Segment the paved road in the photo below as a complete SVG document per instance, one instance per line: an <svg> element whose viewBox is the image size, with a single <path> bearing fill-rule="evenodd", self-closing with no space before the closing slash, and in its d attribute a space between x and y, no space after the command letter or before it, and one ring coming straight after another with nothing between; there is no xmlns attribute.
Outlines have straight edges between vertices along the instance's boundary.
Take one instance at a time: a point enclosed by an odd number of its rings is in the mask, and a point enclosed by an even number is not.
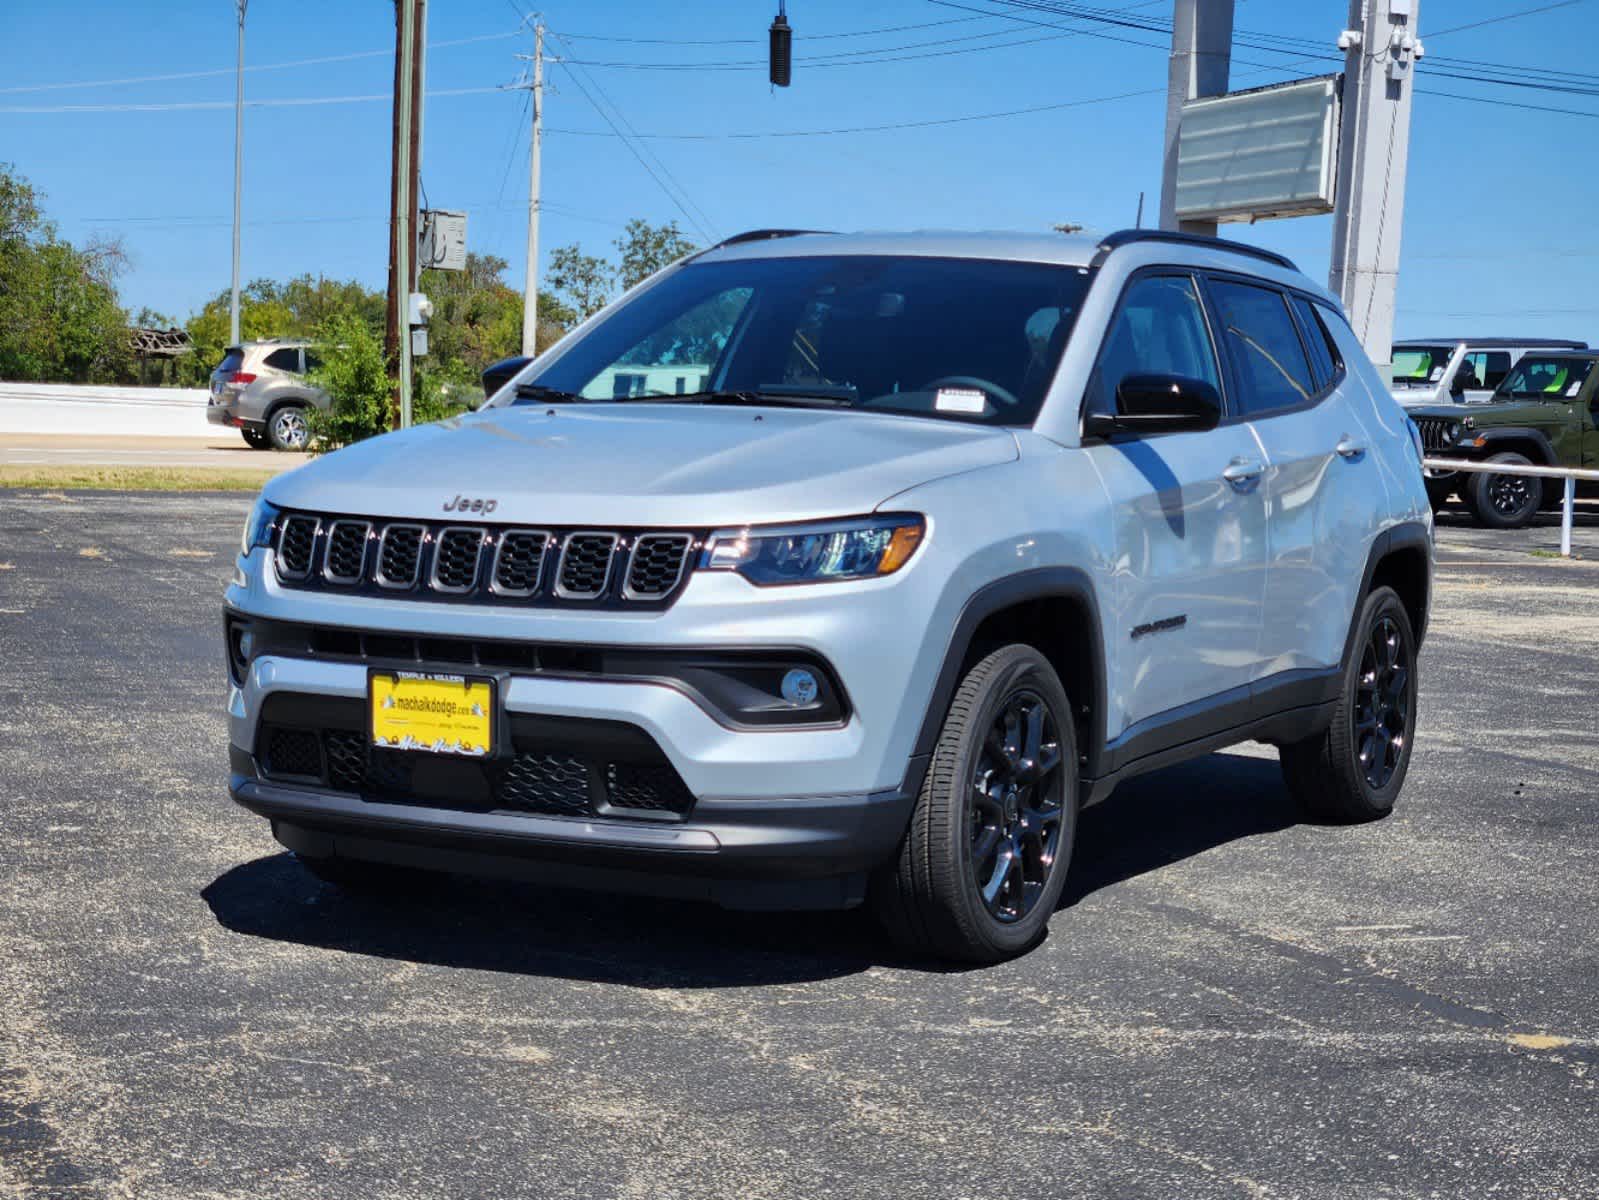
<svg viewBox="0 0 1599 1200"><path fill-rule="evenodd" d="M308 455L251 450L237 433L223 431L204 437L102 437L67 435L0 433L0 465L56 466L215 467L279 472L307 461Z"/></svg>
<svg viewBox="0 0 1599 1200"><path fill-rule="evenodd" d="M217 604L243 513L244 498L93 495L53 501L0 491L0 1197L860 1197L933 1198L1592 1197L1599 1194L1599 839L1593 686L1599 566L1533 558L1516 539L1449 533L1422 690L1423 723L1411 779L1394 817L1359 829L1298 823L1268 756L1229 753L1138 781L1084 818L1066 906L1040 949L993 970L943 972L896 960L854 916L733 916L706 908L455 880L385 905L321 887L225 797L222 657ZM1578 537L1599 558L1599 527Z"/></svg>

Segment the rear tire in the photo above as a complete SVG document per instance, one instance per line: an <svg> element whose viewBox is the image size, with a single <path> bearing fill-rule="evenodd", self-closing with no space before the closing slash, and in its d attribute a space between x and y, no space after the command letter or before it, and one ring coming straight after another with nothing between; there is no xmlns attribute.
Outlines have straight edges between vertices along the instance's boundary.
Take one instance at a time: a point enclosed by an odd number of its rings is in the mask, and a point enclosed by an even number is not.
<svg viewBox="0 0 1599 1200"><path fill-rule="evenodd" d="M1289 792L1305 811L1320 818L1353 823L1381 818L1391 812L1407 773L1416 720L1417 675L1415 638L1407 612L1395 591L1386 586L1373 589L1362 605L1355 643L1343 670L1342 685L1332 721L1325 733L1280 748L1281 767Z"/></svg>
<svg viewBox="0 0 1599 1200"><path fill-rule="evenodd" d="M281 451L302 452L308 449L310 441L310 429L307 419L307 409L301 404L285 404L271 412L267 422L267 435L273 448Z"/></svg>
<svg viewBox="0 0 1599 1200"><path fill-rule="evenodd" d="M1465 497L1469 508L1478 522L1491 528L1514 529L1523 527L1530 523L1543 501L1542 479L1527 476L1473 473L1465 489ZM1531 465L1531 460L1518 452L1503 452L1489 457L1485 462L1519 465Z"/></svg>
<svg viewBox="0 0 1599 1200"><path fill-rule="evenodd" d="M1024 952L1041 939L1061 895L1073 846L1078 802L1078 755L1070 702L1050 662L1031 645L1013 644L988 655L966 673L951 704L899 852L874 878L870 898L874 914L896 943L915 954L989 964Z"/></svg>

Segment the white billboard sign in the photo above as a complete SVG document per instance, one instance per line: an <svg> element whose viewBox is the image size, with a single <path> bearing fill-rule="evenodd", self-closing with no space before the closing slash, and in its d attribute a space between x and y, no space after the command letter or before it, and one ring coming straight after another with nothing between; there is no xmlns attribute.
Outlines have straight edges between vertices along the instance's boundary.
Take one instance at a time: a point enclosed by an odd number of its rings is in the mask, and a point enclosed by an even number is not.
<svg viewBox="0 0 1599 1200"><path fill-rule="evenodd" d="M1183 108L1179 137L1175 208L1180 219L1226 222L1326 213L1333 211L1339 135L1339 89L1337 77L1323 77L1186 102Z"/></svg>
<svg viewBox="0 0 1599 1200"><path fill-rule="evenodd" d="M464 270L466 263L466 213L442 210L423 210L418 259L420 269Z"/></svg>

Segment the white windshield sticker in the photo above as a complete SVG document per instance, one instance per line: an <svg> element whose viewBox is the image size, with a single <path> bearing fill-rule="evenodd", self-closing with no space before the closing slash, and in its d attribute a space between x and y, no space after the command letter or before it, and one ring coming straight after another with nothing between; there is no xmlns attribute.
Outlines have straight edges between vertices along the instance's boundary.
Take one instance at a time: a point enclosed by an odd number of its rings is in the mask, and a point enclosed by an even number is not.
<svg viewBox="0 0 1599 1200"><path fill-rule="evenodd" d="M936 391L935 405L936 411L976 415L980 415L986 410L986 399L983 392L976 389L954 388L941 388Z"/></svg>
<svg viewBox="0 0 1599 1200"><path fill-rule="evenodd" d="M1581 381L1571 383L1566 392L1566 397L1575 397L1579 394L1582 385Z"/></svg>

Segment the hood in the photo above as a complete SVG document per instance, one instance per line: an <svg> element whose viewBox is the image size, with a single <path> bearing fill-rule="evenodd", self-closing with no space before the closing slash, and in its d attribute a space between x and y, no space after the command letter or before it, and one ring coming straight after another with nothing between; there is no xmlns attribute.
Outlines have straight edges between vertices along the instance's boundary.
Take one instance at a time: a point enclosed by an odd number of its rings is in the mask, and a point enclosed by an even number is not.
<svg viewBox="0 0 1599 1200"><path fill-rule="evenodd" d="M1413 404L1406 407L1406 414L1413 418L1425 416L1438 417L1459 421L1470 415L1479 414L1487 408L1486 404L1470 404L1432 403L1430 404Z"/></svg>
<svg viewBox="0 0 1599 1200"><path fill-rule="evenodd" d="M458 499L494 501L493 509L467 509L462 518L504 523L705 527L780 522L871 512L889 496L941 477L1017 459L1015 438L1006 430L924 418L823 410L634 404L536 405L494 409L370 439L313 461L270 482L262 494L275 505L317 511L440 520L450 518Z"/></svg>

